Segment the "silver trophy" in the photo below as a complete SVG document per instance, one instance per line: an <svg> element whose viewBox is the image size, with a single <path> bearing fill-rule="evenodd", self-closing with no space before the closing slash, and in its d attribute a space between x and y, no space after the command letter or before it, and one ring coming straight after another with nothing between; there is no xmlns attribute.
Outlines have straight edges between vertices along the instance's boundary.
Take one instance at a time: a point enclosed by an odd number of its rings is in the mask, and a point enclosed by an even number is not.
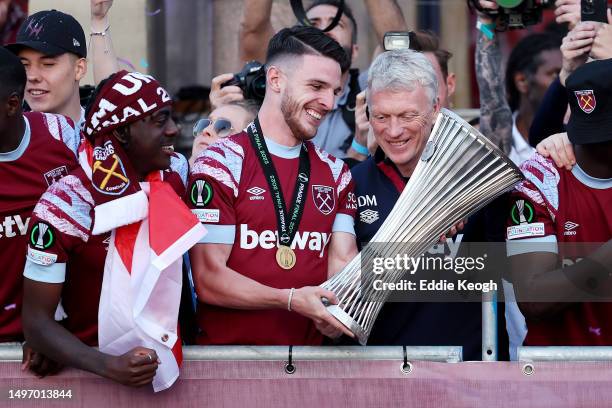
<svg viewBox="0 0 612 408"><path fill-rule="evenodd" d="M400 281L405 271L400 270L388 271L381 275L370 273L361 275L361 265L372 265L373 257L393 257L400 252L410 257L418 257L438 241L439 237L460 221L478 210L523 179L521 171L494 145L484 136L453 112L441 109L420 160L393 209L371 242L389 244L376 246L376 252L365 250L360 253L341 271L320 286L337 294L339 305L327 305L328 310L341 322L355 334L360 344L366 344L375 320L390 292L373 290L373 281L380 279L388 283Z"/></svg>

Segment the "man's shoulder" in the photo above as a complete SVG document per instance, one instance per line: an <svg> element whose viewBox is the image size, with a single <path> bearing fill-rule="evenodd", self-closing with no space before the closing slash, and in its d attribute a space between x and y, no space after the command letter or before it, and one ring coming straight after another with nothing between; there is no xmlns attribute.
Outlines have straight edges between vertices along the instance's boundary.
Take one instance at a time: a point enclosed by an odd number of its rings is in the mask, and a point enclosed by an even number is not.
<svg viewBox="0 0 612 408"><path fill-rule="evenodd" d="M70 173L51 185L41 197L34 210L33 214L40 219L47 222L63 233L75 236L87 241L92 222L92 216L91 212L95 204L92 193L93 187L82 168L80 166L71 171Z"/></svg>
<svg viewBox="0 0 612 408"><path fill-rule="evenodd" d="M359 180L357 179L362 179L372 175L372 169L377 167L373 156L370 156L365 160L357 164L350 169L354 179Z"/></svg>
<svg viewBox="0 0 612 408"><path fill-rule="evenodd" d="M521 169L526 179L515 187L516 192L524 194L537 204L545 206L556 211L559 207L559 184L561 177L561 173L552 160L544 157L536 153L521 165Z"/></svg>
<svg viewBox="0 0 612 408"><path fill-rule="evenodd" d="M49 141L54 140L63 143L76 157L78 148L80 143L80 132L76 129L73 121L68 117L59 114L36 112L25 112L24 116L29 123L31 135L37 140L42 141L45 136L50 136Z"/></svg>

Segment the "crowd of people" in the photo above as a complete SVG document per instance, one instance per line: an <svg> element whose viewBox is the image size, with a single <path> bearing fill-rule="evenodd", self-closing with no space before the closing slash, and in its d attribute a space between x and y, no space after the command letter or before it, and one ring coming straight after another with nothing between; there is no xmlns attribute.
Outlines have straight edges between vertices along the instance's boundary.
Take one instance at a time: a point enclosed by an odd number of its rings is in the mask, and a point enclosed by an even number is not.
<svg viewBox="0 0 612 408"><path fill-rule="evenodd" d="M92 22L89 37L75 18L56 9L31 14L0 50L0 207L0 256L4 261L5 284L0 288L0 343L23 344L23 367L40 376L54 374L67 364L128 385L164 389L177 379L181 344L218 345L296 345L357 344L353 333L324 307L339 302L335 293L318 286L344 268L373 239L414 173L441 108L449 108L457 80L448 67L451 56L433 32L416 30L410 48L383 50L384 32L409 30L396 0L364 0L380 44L367 71L360 72L350 66L358 54L356 21L347 3L336 26L324 32L338 11L338 0L315 0L305 12L313 25L288 27L275 33L270 22L272 0L244 0L239 46L241 59L265 61L265 95L262 100L247 99L243 88L226 84L234 75L222 72L211 81L210 112L194 124L191 157L187 159L173 149L178 133L172 96L153 76L120 70L113 50L108 13L113 1L90 0ZM509 269L502 278L506 302L499 306L500 359L515 359L518 345L612 345L612 323L606 323L612 302L579 300L585 289L605 297L612 287L612 11L606 24L580 20L580 0L557 0L556 22L567 26L524 37L511 52L504 70L495 14L479 12L475 61L480 100L479 131L520 167L526 180L448 231L440 242L506 242ZM482 306L479 302L387 302L375 322L368 345L462 346L465 361L482 358ZM90 63L93 67L95 88L84 107L78 91ZM572 243L593 243L589 254L573 252ZM483 9L496 10L497 2L480 0Z"/></svg>

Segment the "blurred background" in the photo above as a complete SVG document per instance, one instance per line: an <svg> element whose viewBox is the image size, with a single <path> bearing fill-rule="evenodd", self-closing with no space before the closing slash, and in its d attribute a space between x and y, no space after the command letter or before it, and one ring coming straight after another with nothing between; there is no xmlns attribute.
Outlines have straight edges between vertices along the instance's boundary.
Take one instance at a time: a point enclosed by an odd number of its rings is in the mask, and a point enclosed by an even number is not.
<svg viewBox="0 0 612 408"><path fill-rule="evenodd" d="M115 0L110 13L112 38L121 66L129 70L136 70L153 74L175 95L184 87L186 92L209 87L212 77L224 72L238 72L244 64L238 57L238 32L243 0ZM473 73L473 56L475 32L475 19L468 8L465 0L397 0L410 28L430 29L439 34L442 46L453 53L449 69L457 74L457 91L453 101L454 108L470 108L479 106ZM353 9L358 25L358 39L360 54L353 66L366 69L376 45L376 39L362 0L345 0ZM89 0L29 0L29 13L47 9L56 8L73 15L81 22L87 34L89 30ZM296 23L288 0L275 0L273 7L273 24L276 29ZM527 33L541 31L546 24L552 20L552 12L546 10L543 23L525 30L515 30L502 36L504 50L509 50L515 42ZM90 75L85 83L94 82ZM304 0L306 6L310 1Z"/></svg>

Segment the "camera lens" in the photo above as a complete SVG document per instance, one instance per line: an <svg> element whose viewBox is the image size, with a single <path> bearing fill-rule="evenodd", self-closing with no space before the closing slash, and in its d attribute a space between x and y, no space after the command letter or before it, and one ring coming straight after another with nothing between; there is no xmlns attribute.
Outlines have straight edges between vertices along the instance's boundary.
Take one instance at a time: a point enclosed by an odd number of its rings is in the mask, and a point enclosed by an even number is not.
<svg viewBox="0 0 612 408"><path fill-rule="evenodd" d="M266 87L266 79L265 75L262 75L254 79L252 86L253 92L257 97L263 99L265 95Z"/></svg>

